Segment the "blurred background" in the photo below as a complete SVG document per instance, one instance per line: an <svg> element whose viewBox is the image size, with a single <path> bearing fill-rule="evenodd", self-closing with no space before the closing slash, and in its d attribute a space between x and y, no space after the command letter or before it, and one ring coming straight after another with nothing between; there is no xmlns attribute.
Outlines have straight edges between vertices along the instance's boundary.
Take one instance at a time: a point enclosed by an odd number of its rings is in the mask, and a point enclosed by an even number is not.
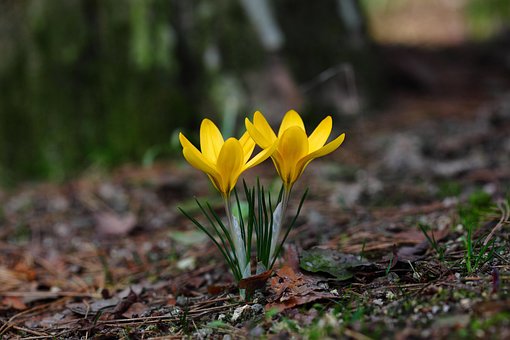
<svg viewBox="0 0 510 340"><path fill-rule="evenodd" d="M304 0L124 0L0 0L0 183L9 186L24 180L64 180L92 167L108 168L127 162L146 165L181 153L175 137L180 130L196 133L201 119L207 116L218 122L226 135L236 134L245 116L259 109L275 122L290 108L294 108L312 123L329 114L336 116L335 126L348 126L361 118L369 118L407 98L426 98L419 105L447 97L470 102L477 98L482 101L508 93L510 78L510 2L505 0L325 0L312 2Z"/></svg>

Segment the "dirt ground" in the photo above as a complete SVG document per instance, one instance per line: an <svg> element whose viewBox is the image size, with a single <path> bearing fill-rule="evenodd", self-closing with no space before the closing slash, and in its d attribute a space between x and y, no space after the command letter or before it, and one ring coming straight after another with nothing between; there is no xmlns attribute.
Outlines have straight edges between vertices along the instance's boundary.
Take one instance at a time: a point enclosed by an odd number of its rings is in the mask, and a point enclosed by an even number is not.
<svg viewBox="0 0 510 340"><path fill-rule="evenodd" d="M0 337L7 339L54 339L243 338L388 338L403 339L430 338L510 338L510 255L509 250L510 146L510 87L492 66L481 67L479 58L467 57L466 65L455 67L460 50L418 56L411 51L388 49L385 55L389 61L395 53L405 57L393 68L396 91L386 108L354 118L334 117L335 133L346 132L347 140L334 154L310 164L300 181L290 207L296 208L300 192L310 187L310 193L296 226L289 237L285 254L263 287L254 292L251 301L240 301L237 288L220 254L211 242L176 210L178 205L199 216L192 197L209 200L221 213L221 206L206 177L180 160L159 163L149 168L127 165L109 174L91 168L81 177L63 184L29 183L0 194ZM257 175L267 184L274 180L272 165L268 161L260 169L245 176L251 184ZM430 77L427 70L444 70Z"/></svg>

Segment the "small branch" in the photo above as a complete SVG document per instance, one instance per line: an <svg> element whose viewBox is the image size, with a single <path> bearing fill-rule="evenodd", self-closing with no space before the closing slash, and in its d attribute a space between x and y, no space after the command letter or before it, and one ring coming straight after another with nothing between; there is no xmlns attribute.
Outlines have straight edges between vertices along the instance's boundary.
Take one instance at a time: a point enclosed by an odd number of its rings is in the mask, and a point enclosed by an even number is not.
<svg viewBox="0 0 510 340"><path fill-rule="evenodd" d="M508 223L508 221L510 217L510 207L508 203L508 201L504 200L497 202L497 205L502 215L499 221L489 234L485 239L482 246L486 246L489 242L493 236L503 225L503 224Z"/></svg>

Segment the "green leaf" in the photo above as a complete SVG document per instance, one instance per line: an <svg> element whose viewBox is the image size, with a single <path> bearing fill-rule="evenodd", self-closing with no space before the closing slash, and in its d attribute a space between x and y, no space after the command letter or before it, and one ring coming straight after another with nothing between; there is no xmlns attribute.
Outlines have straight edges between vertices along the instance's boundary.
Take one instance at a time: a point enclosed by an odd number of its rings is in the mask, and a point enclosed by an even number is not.
<svg viewBox="0 0 510 340"><path fill-rule="evenodd" d="M330 274L339 280L347 280L353 277L353 272L357 267L368 266L373 264L356 256L351 254L345 254L334 250L328 249L313 248L302 252L300 263L300 267L306 271L315 272L322 272Z"/></svg>

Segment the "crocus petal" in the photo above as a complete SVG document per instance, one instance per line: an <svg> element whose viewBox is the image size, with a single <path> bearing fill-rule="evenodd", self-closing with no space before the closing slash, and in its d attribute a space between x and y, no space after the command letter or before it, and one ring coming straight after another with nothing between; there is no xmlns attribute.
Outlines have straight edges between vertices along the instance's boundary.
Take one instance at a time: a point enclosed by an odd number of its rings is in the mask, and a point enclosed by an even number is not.
<svg viewBox="0 0 510 340"><path fill-rule="evenodd" d="M194 167L218 179L220 176L218 172L213 165L211 165L207 159L194 147L191 148L187 147L183 149L183 154L186 160Z"/></svg>
<svg viewBox="0 0 510 340"><path fill-rule="evenodd" d="M300 127L303 131L307 131L305 129L305 127L302 119L296 111L292 110L289 110L285 115L280 126L278 133L278 138L280 138L285 131L289 128L295 126Z"/></svg>
<svg viewBox="0 0 510 340"><path fill-rule="evenodd" d="M321 148L307 155L301 159L299 161L296 168L300 169L296 177L299 177L302 173L310 161L316 158L324 156L336 150L343 142L345 138L345 132L335 139Z"/></svg>
<svg viewBox="0 0 510 340"><path fill-rule="evenodd" d="M313 152L323 147L329 137L331 133L332 127L332 117L328 116L320 122L320 123L313 132L308 138L309 144L309 152Z"/></svg>
<svg viewBox="0 0 510 340"><path fill-rule="evenodd" d="M243 149L244 157L244 163L247 163L250 158L252 154L256 144L254 140L250 137L249 133L246 131L243 135L239 140Z"/></svg>
<svg viewBox="0 0 510 340"><path fill-rule="evenodd" d="M262 131L257 128L254 124L250 122L248 118L246 118L245 121L245 125L248 132L252 138L255 142L257 144L263 149L271 146L273 143L270 138L266 135L262 133Z"/></svg>
<svg viewBox="0 0 510 340"><path fill-rule="evenodd" d="M280 165L281 175L284 182L290 185L293 181L293 174L298 161L308 154L308 140L305 131L298 126L292 126L285 130L279 140L278 149L283 161Z"/></svg>
<svg viewBox="0 0 510 340"><path fill-rule="evenodd" d="M220 192L221 192L220 187L220 183L218 182L222 179L218 177L214 177L208 174L207 175L215 188L217 190Z"/></svg>
<svg viewBox="0 0 510 340"><path fill-rule="evenodd" d="M239 141L234 138L229 138L223 145L219 154L217 162L217 168L219 173L221 174L222 180L220 191L225 194L229 194L235 185L240 174L241 174L244 163L244 155L242 147Z"/></svg>
<svg viewBox="0 0 510 340"><path fill-rule="evenodd" d="M179 134L179 140L183 148L192 147L196 149L196 147L184 136L182 132L180 133ZM201 152L197 150L199 149L196 150L199 152Z"/></svg>
<svg viewBox="0 0 510 340"><path fill-rule="evenodd" d="M218 158L221 148L224 142L224 140L220 131L217 127L212 121L208 119L204 119L201 124L200 131L200 145L201 151L205 158L214 163Z"/></svg>
<svg viewBox="0 0 510 340"><path fill-rule="evenodd" d="M264 149L256 155L249 161L245 164L244 169L245 170L253 167L259 164L264 161L271 156L274 152L278 144L276 141L273 145L265 149Z"/></svg>
<svg viewBox="0 0 510 340"><path fill-rule="evenodd" d="M281 155L278 150L277 148L272 155L271 157L272 159L278 174L281 178L283 178L281 168L281 164L283 164L283 160Z"/></svg>
<svg viewBox="0 0 510 340"><path fill-rule="evenodd" d="M254 114L253 123L258 130L262 133L269 142L270 146L271 145L275 142L277 138L273 130L265 118L260 111L256 111Z"/></svg>
<svg viewBox="0 0 510 340"><path fill-rule="evenodd" d="M183 154L187 148L187 153L194 163L192 163L185 157L189 163L200 170L205 171L201 169L207 169L206 173L216 173L214 162L211 162L203 156L197 148L181 133L179 135L179 139L183 148Z"/></svg>

